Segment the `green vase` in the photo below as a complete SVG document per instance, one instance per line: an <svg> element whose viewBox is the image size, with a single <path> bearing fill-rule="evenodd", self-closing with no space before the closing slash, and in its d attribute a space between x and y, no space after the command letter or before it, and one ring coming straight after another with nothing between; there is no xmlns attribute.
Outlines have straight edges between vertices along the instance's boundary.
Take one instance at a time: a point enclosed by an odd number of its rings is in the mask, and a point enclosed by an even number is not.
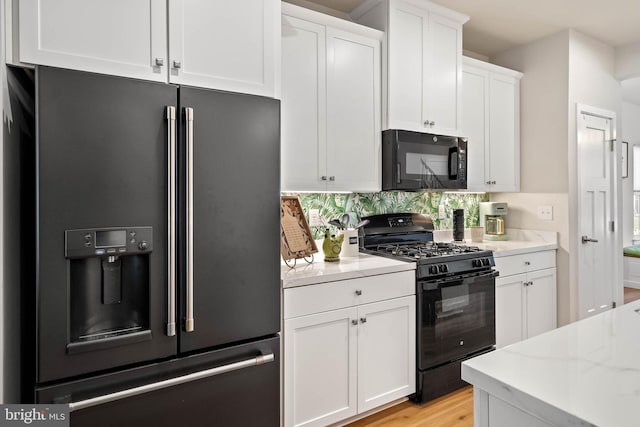
<svg viewBox="0 0 640 427"><path fill-rule="evenodd" d="M325 238L322 245L324 256L324 261L333 262L337 262L340 260L339 255L341 251L344 235L342 234L336 237L330 234L329 230L325 230Z"/></svg>

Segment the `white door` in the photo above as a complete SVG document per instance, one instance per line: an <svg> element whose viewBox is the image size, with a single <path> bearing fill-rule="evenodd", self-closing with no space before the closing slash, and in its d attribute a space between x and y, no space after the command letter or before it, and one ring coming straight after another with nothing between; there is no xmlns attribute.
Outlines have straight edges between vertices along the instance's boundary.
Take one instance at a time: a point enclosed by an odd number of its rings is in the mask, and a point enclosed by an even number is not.
<svg viewBox="0 0 640 427"><path fill-rule="evenodd" d="M280 79L277 75L280 65L280 1L271 0L216 1L202 0L170 0L169 5L169 80L173 83L272 97L276 97L277 93L276 82Z"/></svg>
<svg viewBox="0 0 640 427"><path fill-rule="evenodd" d="M357 308L353 307L289 319L284 324L285 345L284 370L284 427L301 426L324 426L355 415L357 411L356 395L357 391L357 341L358 317Z"/></svg>
<svg viewBox="0 0 640 427"><path fill-rule="evenodd" d="M516 275L496 278L495 310L496 334L496 347L501 348L505 346L522 340L524 331L523 318L523 308L524 304L523 297L526 278L526 274L518 274Z"/></svg>
<svg viewBox="0 0 640 427"><path fill-rule="evenodd" d="M327 28L327 123L327 190L340 191L375 192L381 190L380 165L381 142L380 119L380 41L331 28Z"/></svg>
<svg viewBox="0 0 640 427"><path fill-rule="evenodd" d="M491 73L490 78L489 136L490 140L488 154L485 158L490 171L488 178L491 183L490 191L496 192L507 191L519 191L519 169L518 165L520 161L519 142L517 136L520 128L516 126L519 120L519 92L519 80L512 77Z"/></svg>
<svg viewBox="0 0 640 427"><path fill-rule="evenodd" d="M489 72L475 67L465 65L462 74L462 133L468 138L467 149L467 191L487 191L486 183L490 178L488 170L490 154L486 147L489 140L489 129L487 125L488 119L486 115L489 111Z"/></svg>
<svg viewBox="0 0 640 427"><path fill-rule="evenodd" d="M326 191L327 180L322 180L322 176L326 176L326 33L325 26L283 14L282 21L282 90L281 113L281 186L283 191Z"/></svg>
<svg viewBox="0 0 640 427"><path fill-rule="evenodd" d="M526 313L525 332L525 337L529 338L556 328L557 324L556 303L556 268L533 271L527 275L527 285L525 288Z"/></svg>
<svg viewBox="0 0 640 427"><path fill-rule="evenodd" d="M415 392L415 324L415 296L404 297L361 306L358 310L359 321L358 336L358 412L361 413Z"/></svg>
<svg viewBox="0 0 640 427"><path fill-rule="evenodd" d="M158 81L166 81L167 45L167 8L165 0L120 0L98 1L75 0L55 1L19 0L19 18L20 62L45 65L78 70Z"/></svg>
<svg viewBox="0 0 640 427"><path fill-rule="evenodd" d="M615 236L610 224L614 219L613 181L614 177L612 173L614 156L612 145L614 122L612 118L591 114L583 110L578 113L577 121L578 183L578 206L579 210L578 241L578 318L582 319L612 308L615 297L615 280L611 273L615 268Z"/></svg>

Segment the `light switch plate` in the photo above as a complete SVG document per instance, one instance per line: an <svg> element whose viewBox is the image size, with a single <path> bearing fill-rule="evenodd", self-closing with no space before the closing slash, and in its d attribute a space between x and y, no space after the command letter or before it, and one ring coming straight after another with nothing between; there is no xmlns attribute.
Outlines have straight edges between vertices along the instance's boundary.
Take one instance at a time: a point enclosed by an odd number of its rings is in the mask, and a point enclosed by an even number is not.
<svg viewBox="0 0 640 427"><path fill-rule="evenodd" d="M553 220L553 207L549 205L544 205L546 206L538 206L537 209L537 213L538 219L545 220Z"/></svg>

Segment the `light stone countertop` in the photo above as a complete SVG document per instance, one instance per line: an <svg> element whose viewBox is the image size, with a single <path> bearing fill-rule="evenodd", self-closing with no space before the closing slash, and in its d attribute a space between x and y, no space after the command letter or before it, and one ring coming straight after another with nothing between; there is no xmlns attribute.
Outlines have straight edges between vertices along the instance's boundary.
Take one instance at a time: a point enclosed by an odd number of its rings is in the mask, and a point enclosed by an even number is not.
<svg viewBox="0 0 640 427"><path fill-rule="evenodd" d="M358 257L341 257L339 262L323 262L322 241L317 241L319 252L313 255L315 260L311 265L302 259L298 260L295 268L291 269L282 262L281 267L281 277L283 288L295 287L368 276L410 270L415 270L415 264L389 258L361 253ZM504 241L485 241L481 243L471 242L470 236L466 235L466 244L494 251L494 257L499 257L545 250L557 249L557 232L549 232L513 229L507 229L510 240ZM451 230L434 231L434 240L439 241L451 241Z"/></svg>
<svg viewBox="0 0 640 427"><path fill-rule="evenodd" d="M282 262L281 269L281 277L283 288L309 285L369 276L411 270L415 270L416 265L412 262L407 262L379 256L364 254L360 254L356 257L341 257L339 262L324 262L321 248L318 253L314 254L315 260L311 265L302 259L297 260L296 267L292 270Z"/></svg>
<svg viewBox="0 0 640 427"><path fill-rule="evenodd" d="M568 325L463 362L461 378L477 387L554 425L565 426L634 427L640 425L638 408L640 408L640 314L635 310L640 310L640 300Z"/></svg>

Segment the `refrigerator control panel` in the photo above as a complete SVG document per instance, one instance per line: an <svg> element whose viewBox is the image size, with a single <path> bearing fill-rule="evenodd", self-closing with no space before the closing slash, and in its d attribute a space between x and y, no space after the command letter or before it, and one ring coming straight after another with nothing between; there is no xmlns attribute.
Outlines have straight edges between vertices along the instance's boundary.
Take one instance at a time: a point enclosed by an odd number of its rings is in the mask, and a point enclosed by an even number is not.
<svg viewBox="0 0 640 427"><path fill-rule="evenodd" d="M152 227L125 227L123 228L104 228L69 230L65 230L65 257L69 259L78 258L113 256L121 256L150 253L153 249L153 232Z"/></svg>

